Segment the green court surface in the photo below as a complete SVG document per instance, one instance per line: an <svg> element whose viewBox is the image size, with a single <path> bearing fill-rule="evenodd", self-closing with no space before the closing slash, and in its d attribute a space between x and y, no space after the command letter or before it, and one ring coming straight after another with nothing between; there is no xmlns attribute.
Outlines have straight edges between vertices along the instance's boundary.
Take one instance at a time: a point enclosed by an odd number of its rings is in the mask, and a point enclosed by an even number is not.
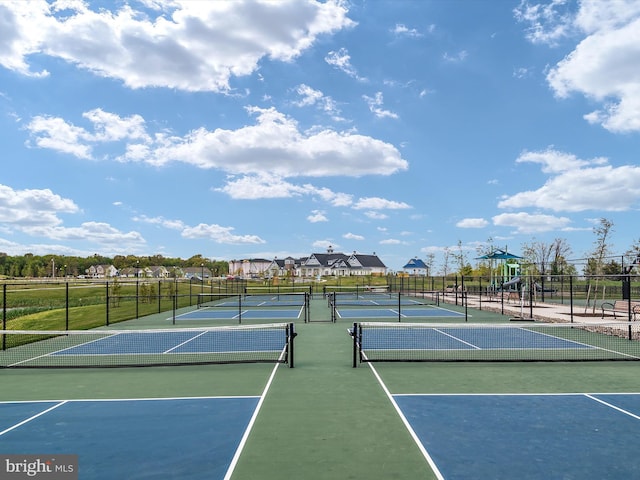
<svg viewBox="0 0 640 480"><path fill-rule="evenodd" d="M640 391L639 362L604 362L406 363L377 363L374 370L365 364L352 368L352 341L347 332L349 321L330 322L330 311L324 299L314 299L311 303L311 323L296 320L295 368L279 365L230 477L234 479L416 479L444 478L433 470L376 376L375 371L392 394L484 394L631 393ZM198 366L98 369L68 369L0 370L0 401L29 400L128 399L237 396L260 396L267 386L274 364L233 364ZM164 314L120 324L116 328L166 327L171 320ZM505 322L508 318L494 313L469 309L473 322ZM495 436L501 426L486 434ZM450 309L462 311L460 307L448 305Z"/></svg>

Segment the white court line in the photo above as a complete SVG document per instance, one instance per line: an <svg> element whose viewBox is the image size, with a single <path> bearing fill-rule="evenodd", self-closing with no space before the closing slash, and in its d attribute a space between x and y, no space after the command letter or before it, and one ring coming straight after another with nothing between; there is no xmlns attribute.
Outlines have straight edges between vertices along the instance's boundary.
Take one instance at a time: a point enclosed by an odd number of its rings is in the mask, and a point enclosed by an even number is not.
<svg viewBox="0 0 640 480"><path fill-rule="evenodd" d="M280 364L281 363L276 363L269 378L264 390L261 395L255 410L244 433L239 445L235 453L224 477L224 480L229 480L231 477L243 450L258 415L267 393L271 385Z"/></svg>
<svg viewBox="0 0 640 480"><path fill-rule="evenodd" d="M585 394L585 396L593 400L613 409L629 416L638 420L640 420L640 416L634 414L628 411L607 402L589 394Z"/></svg>
<svg viewBox="0 0 640 480"><path fill-rule="evenodd" d="M368 365L371 369L383 390L391 402L411 436L428 463L432 470L438 480L444 480L444 477L429 454L406 418L390 392L382 380L372 363L368 362Z"/></svg>
<svg viewBox="0 0 640 480"><path fill-rule="evenodd" d="M59 407L67 403L67 401L65 400L47 409L12 426L8 428L3 431L0 431L0 436L21 426Z"/></svg>

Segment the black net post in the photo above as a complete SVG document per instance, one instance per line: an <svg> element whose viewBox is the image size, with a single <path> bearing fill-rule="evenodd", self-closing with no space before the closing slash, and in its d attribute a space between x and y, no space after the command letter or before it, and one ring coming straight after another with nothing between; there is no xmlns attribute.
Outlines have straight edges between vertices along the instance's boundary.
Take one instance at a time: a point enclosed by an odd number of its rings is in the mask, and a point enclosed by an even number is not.
<svg viewBox="0 0 640 480"><path fill-rule="evenodd" d="M306 323L310 322L310 299L312 294L309 292L305 292L304 301L304 322Z"/></svg>
<svg viewBox="0 0 640 480"><path fill-rule="evenodd" d="M358 337L357 339L358 331L358 324L354 322L352 331L353 343L353 368L357 368L358 348Z"/></svg>
<svg viewBox="0 0 640 480"><path fill-rule="evenodd" d="M287 341L288 359L289 367L294 369L294 339L296 335L294 328L294 323L289 323L287 330Z"/></svg>
<svg viewBox="0 0 640 480"><path fill-rule="evenodd" d="M331 321L335 324L337 320L337 316L336 307L337 309L336 301L336 291L329 293L330 297L331 315Z"/></svg>

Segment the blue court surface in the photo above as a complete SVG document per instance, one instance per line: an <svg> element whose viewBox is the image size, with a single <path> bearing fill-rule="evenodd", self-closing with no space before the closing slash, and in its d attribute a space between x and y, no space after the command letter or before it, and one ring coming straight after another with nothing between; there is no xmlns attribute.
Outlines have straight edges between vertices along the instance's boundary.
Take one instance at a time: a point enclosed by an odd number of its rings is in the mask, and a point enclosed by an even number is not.
<svg viewBox="0 0 640 480"><path fill-rule="evenodd" d="M589 394L421 395L392 395L423 453L440 478L449 480L504 479L562 479L591 480L640 478L640 457L635 450L640 434L640 394L601 394Z"/></svg>
<svg viewBox="0 0 640 480"><path fill-rule="evenodd" d="M260 397L205 397L196 398L125 400L85 400L0 403L0 451L6 454L77 454L79 462L79 478L86 478L110 480L117 479L168 478L200 480L224 479L259 402Z"/></svg>
<svg viewBox="0 0 640 480"><path fill-rule="evenodd" d="M336 312L338 317L342 319L379 318L392 318L396 319L400 316L402 318L464 318L464 313L454 311L442 308L436 307L408 308L402 308L400 312L394 308L338 308Z"/></svg>
<svg viewBox="0 0 640 480"><path fill-rule="evenodd" d="M217 308L202 308L183 313L175 317L177 321L186 320L236 320L240 317L243 319L288 320L294 320L300 318L304 312L303 308L299 308L279 309L275 308L259 309L244 309L240 311L236 308L229 309Z"/></svg>

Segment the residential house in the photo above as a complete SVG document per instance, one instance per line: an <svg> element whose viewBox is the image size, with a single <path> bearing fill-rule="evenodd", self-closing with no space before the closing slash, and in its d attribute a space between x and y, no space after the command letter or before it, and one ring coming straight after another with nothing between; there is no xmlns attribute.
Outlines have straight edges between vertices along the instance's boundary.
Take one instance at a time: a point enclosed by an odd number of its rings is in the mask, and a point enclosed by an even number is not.
<svg viewBox="0 0 640 480"><path fill-rule="evenodd" d="M306 259L306 257L297 259L289 256L283 259L279 259L277 258L272 261L266 271L266 274L269 278L274 277L296 276L297 277L301 276L300 268L302 264Z"/></svg>
<svg viewBox="0 0 640 480"><path fill-rule="evenodd" d="M207 280L211 278L211 270L207 267L187 267L182 269L183 274L183 278L191 280L198 281Z"/></svg>
<svg viewBox="0 0 640 480"><path fill-rule="evenodd" d="M230 275L237 276L244 278L258 278L266 276L272 265L272 261L270 260L258 258L253 259L233 260L228 262Z"/></svg>
<svg viewBox="0 0 640 480"><path fill-rule="evenodd" d="M109 278L114 277L118 275L118 270L112 265L92 265L85 271L87 278Z"/></svg>
<svg viewBox="0 0 640 480"><path fill-rule="evenodd" d="M429 272L429 268L424 262L424 261L416 257L411 259L402 267L404 272L412 276L427 276Z"/></svg>

